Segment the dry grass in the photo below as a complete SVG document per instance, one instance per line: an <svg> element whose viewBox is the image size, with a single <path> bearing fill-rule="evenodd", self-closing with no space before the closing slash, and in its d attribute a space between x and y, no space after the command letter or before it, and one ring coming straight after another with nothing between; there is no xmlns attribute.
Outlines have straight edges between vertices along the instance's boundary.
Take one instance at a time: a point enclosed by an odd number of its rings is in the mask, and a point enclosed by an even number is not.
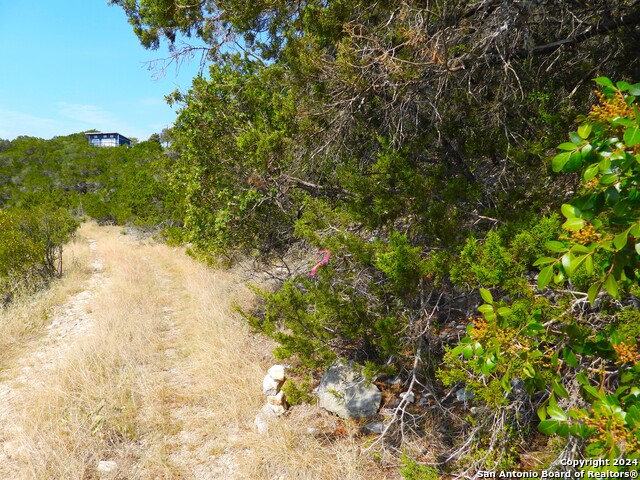
<svg viewBox="0 0 640 480"><path fill-rule="evenodd" d="M347 429L334 439L308 432L311 418L293 414L273 425L266 437L253 432L253 419L262 406L261 381L271 361L269 342L250 334L244 322L233 313L233 303L248 308L255 298L232 271L213 271L185 256L183 251L121 235L118 229L84 225L81 234L97 240L95 255L101 259L104 271L84 312L90 328L84 334L57 340L65 349L50 349L42 360L49 364L17 390L20 398L13 458L15 479L98 479L97 466L101 460L113 460L119 465L114 479L200 479L234 478L331 479L394 478L372 470L360 455L359 438ZM59 291L77 292L77 282L70 280ZM312 409L308 415L318 419L322 414Z"/></svg>
<svg viewBox="0 0 640 480"><path fill-rule="evenodd" d="M65 247L63 255L64 281L54 281L51 287L36 294L18 294L10 304L5 307L0 307L0 372L10 367L23 348L28 345L30 341L42 334L44 327L49 324L52 315L57 307L64 303L67 298L80 290L91 274L91 269L89 263L89 248L86 238L80 233Z"/></svg>

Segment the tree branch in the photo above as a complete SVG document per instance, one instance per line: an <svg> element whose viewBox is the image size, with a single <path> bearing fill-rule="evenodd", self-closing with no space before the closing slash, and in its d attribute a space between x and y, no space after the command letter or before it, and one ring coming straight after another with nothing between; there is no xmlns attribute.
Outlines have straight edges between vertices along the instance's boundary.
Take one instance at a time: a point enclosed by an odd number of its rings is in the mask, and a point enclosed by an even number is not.
<svg viewBox="0 0 640 480"><path fill-rule="evenodd" d="M318 194L320 192L327 194L336 194L343 195L350 198L354 198L357 196L355 194L339 187L331 186L326 186L315 184L295 177L287 176L289 175L283 177L287 182L293 184L299 188L314 193Z"/></svg>
<svg viewBox="0 0 640 480"><path fill-rule="evenodd" d="M564 46L571 46L576 45L590 38L627 26L634 26L640 24L640 8L632 13L593 25L584 32L573 37L560 40L543 45L537 46L530 49L519 49L511 55L511 58L521 59L531 56L543 55L552 53Z"/></svg>

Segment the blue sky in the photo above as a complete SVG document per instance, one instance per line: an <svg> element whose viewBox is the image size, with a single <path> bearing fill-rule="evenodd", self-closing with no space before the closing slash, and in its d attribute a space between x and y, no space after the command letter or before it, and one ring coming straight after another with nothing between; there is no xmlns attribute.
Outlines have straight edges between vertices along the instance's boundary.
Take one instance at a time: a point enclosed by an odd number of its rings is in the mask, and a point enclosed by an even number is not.
<svg viewBox="0 0 640 480"><path fill-rule="evenodd" d="M142 140L172 124L177 113L165 103L164 96L177 89L187 90L200 69L198 58L182 64L179 70L172 64L163 72L148 62L168 57L168 50L150 51L141 46L121 8L107 5L107 0L0 0L0 49L2 61L0 69L0 138L9 139L24 135L46 138L89 130L113 131Z"/></svg>

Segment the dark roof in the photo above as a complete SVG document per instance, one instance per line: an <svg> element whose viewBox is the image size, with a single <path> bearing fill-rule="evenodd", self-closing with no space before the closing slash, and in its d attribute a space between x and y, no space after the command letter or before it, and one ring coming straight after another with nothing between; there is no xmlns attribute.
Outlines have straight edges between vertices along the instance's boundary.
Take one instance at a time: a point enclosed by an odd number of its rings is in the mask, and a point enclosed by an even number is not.
<svg viewBox="0 0 640 480"><path fill-rule="evenodd" d="M98 135L119 135L119 137L127 140L131 141L129 138L117 132L88 132L84 134L85 136Z"/></svg>

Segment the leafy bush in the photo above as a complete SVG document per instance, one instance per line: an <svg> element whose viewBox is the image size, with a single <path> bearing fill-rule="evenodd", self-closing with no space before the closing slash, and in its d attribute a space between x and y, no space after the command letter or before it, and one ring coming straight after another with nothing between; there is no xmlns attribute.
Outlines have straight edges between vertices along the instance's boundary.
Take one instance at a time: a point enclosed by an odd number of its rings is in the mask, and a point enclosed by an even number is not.
<svg viewBox="0 0 640 480"><path fill-rule="evenodd" d="M554 171L580 172L583 183L577 198L561 206L566 220L562 227L569 234L545 241L545 248L563 255L559 258L543 256L535 262L542 267L537 284L539 291L551 283L562 285L569 279L579 284L592 282L581 302L574 300L580 292L571 289L552 294L555 302L551 303L541 296L507 305L495 301L488 290L479 290L485 303L479 307L481 317L471 319L465 338L445 355L445 366L440 375L446 383L464 382L473 387L484 402L495 409L508 408L515 380L522 381L529 395L544 399L536 410L540 419L538 430L549 435L580 437L587 442L586 455L611 459L612 471L636 470L640 459L640 357L636 327L637 311L598 298L601 289L617 298L637 284L640 273L640 196L636 194L640 176L637 148L640 143L640 117L634 94L640 93L640 84L616 83L602 77L595 80L603 87L599 106L595 106L587 117L580 117L578 131L569 134L570 141L559 145L561 152L552 159ZM468 242L461 256L471 270L487 256L474 242ZM508 260L497 264L499 272L512 263L510 253L494 236L485 242L484 248L503 249L499 255ZM570 396L568 387L581 393L581 399L566 411ZM488 285L504 288L507 278L484 278ZM584 304L587 300L597 308L589 311ZM498 382L504 394L494 392ZM614 462L618 458L631 463Z"/></svg>
<svg viewBox="0 0 640 480"><path fill-rule="evenodd" d="M0 291L7 293L22 287L31 288L37 287L45 283L51 278L62 274L62 252L63 246L72 236L78 225L77 221L64 209L50 209L43 207L39 207L27 210L21 209L0 210Z"/></svg>

